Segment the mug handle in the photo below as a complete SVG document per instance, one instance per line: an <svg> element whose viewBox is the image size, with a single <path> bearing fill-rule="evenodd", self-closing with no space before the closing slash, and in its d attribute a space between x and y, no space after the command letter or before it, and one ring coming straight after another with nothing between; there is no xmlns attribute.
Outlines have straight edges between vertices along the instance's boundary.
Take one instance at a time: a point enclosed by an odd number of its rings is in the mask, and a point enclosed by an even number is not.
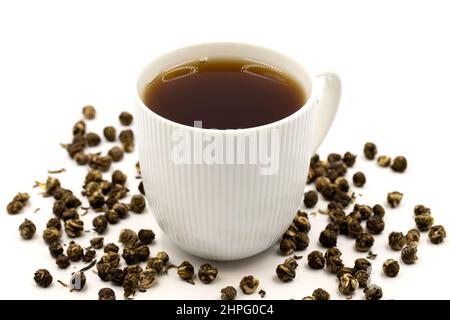
<svg viewBox="0 0 450 320"><path fill-rule="evenodd" d="M341 82L339 77L337 74L330 72L320 74L316 78L317 84L322 87L316 97L316 104L314 112L314 122L313 137L312 154L316 153L316 152L329 130L334 119L339 105L341 94Z"/></svg>

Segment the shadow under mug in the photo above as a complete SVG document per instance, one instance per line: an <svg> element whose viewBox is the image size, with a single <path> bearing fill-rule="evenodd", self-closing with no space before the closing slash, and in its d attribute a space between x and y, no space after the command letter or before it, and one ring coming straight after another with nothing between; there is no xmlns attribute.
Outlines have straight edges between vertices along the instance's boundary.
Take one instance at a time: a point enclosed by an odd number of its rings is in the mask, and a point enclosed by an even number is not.
<svg viewBox="0 0 450 320"><path fill-rule="evenodd" d="M341 85L338 76L332 73L325 73L313 78L300 64L288 57L269 49L251 45L235 43L206 43L174 50L159 57L145 67L138 77L136 95L136 114L139 157L144 186L149 207L160 227L175 244L191 254L207 259L218 260L236 260L257 254L272 246L281 236L288 227L301 203L312 153L316 151L326 134L335 116L340 99ZM281 120L254 128L227 130L203 129L179 124L164 118L153 112L142 101L142 95L146 85L161 73L181 63L204 57L249 58L288 72L290 76L302 84L308 97L306 104L293 114ZM270 136L274 131L278 136L278 146L271 151L278 153L278 168L275 174L262 174L260 165L253 163L178 163L173 159L174 131L179 136L193 137L207 135L209 139L217 139L221 141L247 141L249 136ZM203 150L194 148L192 157ZM248 143L245 155L249 155ZM224 158L229 150L225 147Z"/></svg>

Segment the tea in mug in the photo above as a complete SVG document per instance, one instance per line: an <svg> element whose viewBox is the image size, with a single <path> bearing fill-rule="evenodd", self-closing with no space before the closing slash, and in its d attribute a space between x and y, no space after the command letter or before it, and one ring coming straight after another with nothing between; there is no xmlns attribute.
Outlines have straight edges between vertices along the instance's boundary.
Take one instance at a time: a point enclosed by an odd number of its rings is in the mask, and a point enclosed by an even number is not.
<svg viewBox="0 0 450 320"><path fill-rule="evenodd" d="M194 126L194 121L202 121L202 127L209 129L235 129L255 127L275 122L289 116L299 110L305 103L307 98L303 86L285 72L269 65L244 58L207 58L194 60L176 66L160 74L148 84L144 91L142 99L145 105L160 116L180 124Z"/></svg>

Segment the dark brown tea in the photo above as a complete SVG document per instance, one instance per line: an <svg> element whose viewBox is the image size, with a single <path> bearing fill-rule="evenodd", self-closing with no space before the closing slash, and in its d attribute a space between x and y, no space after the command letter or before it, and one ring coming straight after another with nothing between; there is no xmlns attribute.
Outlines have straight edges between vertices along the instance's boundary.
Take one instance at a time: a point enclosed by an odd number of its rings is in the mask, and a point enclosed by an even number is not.
<svg viewBox="0 0 450 320"><path fill-rule="evenodd" d="M306 103L306 95L302 86L287 74L275 68L247 59L216 59L192 60L162 73L147 86L143 94L143 101L152 111L165 118L184 125L194 126L194 121L202 121L202 128L223 129L231 129L248 128L268 124L284 118L294 113Z"/></svg>

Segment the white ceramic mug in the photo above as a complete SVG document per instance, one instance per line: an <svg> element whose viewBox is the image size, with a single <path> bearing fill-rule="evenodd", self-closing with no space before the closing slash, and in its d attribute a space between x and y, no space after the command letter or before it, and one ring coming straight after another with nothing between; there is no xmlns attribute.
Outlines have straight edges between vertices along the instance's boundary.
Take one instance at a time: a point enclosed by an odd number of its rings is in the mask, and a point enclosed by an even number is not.
<svg viewBox="0 0 450 320"><path fill-rule="evenodd" d="M340 100L341 86L339 78L334 73L325 73L313 78L299 63L284 55L268 49L251 45L234 43L208 43L183 48L164 54L146 66L139 75L136 94L139 157L144 185L149 206L161 228L174 243L189 253L208 259L219 260L233 260L252 256L272 246L288 227L301 203L311 156L321 143L333 121ZM264 63L284 71L303 85L307 95L307 102L295 113L276 122L248 129L223 130L203 129L179 124L158 115L142 103L142 95L146 85L161 73L181 63L205 57L247 58ZM236 139L253 134L269 134L275 130L279 133L279 160L277 173L269 175L261 174L261 166L253 164L225 164L219 163L181 164L174 161L172 156L174 132L190 135L206 134L210 137L220 139Z"/></svg>

